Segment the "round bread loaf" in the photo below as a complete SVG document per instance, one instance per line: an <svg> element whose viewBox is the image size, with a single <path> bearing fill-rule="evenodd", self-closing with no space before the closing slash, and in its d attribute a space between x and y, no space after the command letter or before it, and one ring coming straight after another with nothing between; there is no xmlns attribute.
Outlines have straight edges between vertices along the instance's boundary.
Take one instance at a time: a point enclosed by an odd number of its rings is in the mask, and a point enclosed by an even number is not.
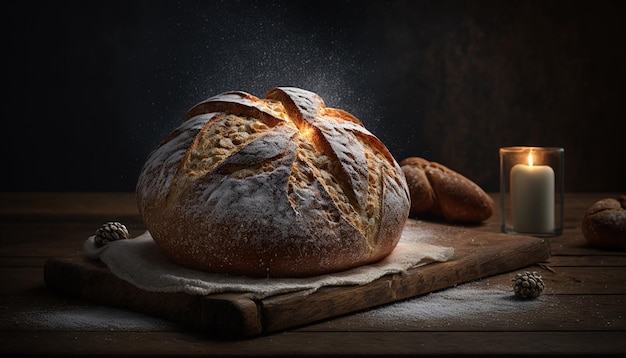
<svg viewBox="0 0 626 358"><path fill-rule="evenodd" d="M410 215L415 216L428 216L441 217L450 222L459 222L474 223L484 221L492 216L494 208L494 200L476 184L462 175L441 164L418 157L409 157L400 162L401 167L405 174L410 193L411 201Z"/></svg>
<svg viewBox="0 0 626 358"><path fill-rule="evenodd" d="M139 208L147 228L162 251L176 263L190 268L233 275L287 277L303 277L339 271L378 261L390 254L399 240L409 212L409 195L404 176L399 166L385 146L354 117L345 111L326 107L322 99L314 93L296 88L273 88L263 100L243 92L229 92L207 99L190 109L183 124L164 140L148 158L139 177L136 191Z"/></svg>
<svg viewBox="0 0 626 358"><path fill-rule="evenodd" d="M591 245L605 248L616 249L626 249L626 196L621 196L619 199L607 198L594 203L588 210L583 219L581 227L584 236Z"/></svg>

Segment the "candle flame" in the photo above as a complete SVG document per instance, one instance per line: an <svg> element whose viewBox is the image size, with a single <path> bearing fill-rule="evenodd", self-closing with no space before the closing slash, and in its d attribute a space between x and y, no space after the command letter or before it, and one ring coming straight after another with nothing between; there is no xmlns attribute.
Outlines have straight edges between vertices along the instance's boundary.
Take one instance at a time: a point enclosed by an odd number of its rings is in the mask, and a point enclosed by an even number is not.
<svg viewBox="0 0 626 358"><path fill-rule="evenodd" d="M529 152L528 157L528 162L529 166L533 166L533 157L532 152L533 151Z"/></svg>

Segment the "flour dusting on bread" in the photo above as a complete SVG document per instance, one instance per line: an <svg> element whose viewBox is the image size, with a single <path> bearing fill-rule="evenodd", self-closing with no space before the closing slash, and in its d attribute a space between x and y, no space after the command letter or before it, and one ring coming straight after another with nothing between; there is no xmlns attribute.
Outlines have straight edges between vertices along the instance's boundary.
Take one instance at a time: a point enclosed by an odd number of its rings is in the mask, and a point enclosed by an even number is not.
<svg viewBox="0 0 626 358"><path fill-rule="evenodd" d="M188 113L186 121L152 153L140 175L137 189L138 203L146 225L157 243L170 258L184 266L222 273L257 276L307 276L343 270L382 259L391 252L399 240L409 209L409 194L402 170L382 143L364 127L360 121L346 112L326 107L320 97L311 92L295 88L274 88L262 100L243 92L231 92L210 98L193 107Z"/></svg>

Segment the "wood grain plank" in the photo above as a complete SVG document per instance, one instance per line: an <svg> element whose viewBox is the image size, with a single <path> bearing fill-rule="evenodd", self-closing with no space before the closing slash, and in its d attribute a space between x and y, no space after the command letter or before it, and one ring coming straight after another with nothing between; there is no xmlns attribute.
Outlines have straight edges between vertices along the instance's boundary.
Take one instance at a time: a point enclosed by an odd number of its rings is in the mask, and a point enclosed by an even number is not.
<svg viewBox="0 0 626 358"><path fill-rule="evenodd" d="M432 223L410 220L404 228L408 235L427 233L424 238L425 242L443 246L452 246L455 250L455 256L448 262L431 264L409 270L405 273L385 276L366 285L355 286L327 287L307 296L297 292L254 301L244 294L216 295L201 297L178 294L161 294L142 291L110 274L105 266L81 256L54 258L47 261L44 270L47 285L61 291L87 298L100 303L129 308L145 313L154 314L194 327L201 327L211 334L221 332L234 337L244 337L275 332L375 306L452 286L456 284L504 272L545 260L549 257L550 249L548 242L537 238L480 232L438 223Z"/></svg>
<svg viewBox="0 0 626 358"><path fill-rule="evenodd" d="M261 333L261 323L256 304L245 295L239 294L220 294L208 296L201 296L177 293L148 292L116 277L99 261L90 260L81 255L61 258L52 258L47 261L44 270L44 277L47 286L59 292L85 298L97 303L127 308L173 321L194 328L202 328L208 335L219 336L253 336Z"/></svg>
<svg viewBox="0 0 626 358"><path fill-rule="evenodd" d="M139 214L134 193L122 192L101 192L85 193L63 192L0 192L0 217L7 218L7 217L16 218L23 216L34 218L53 218L64 219L69 217L92 216L106 217L111 216L122 216L126 217L135 216Z"/></svg>
<svg viewBox="0 0 626 358"><path fill-rule="evenodd" d="M9 295L14 296L22 296L37 295L41 294L41 289L46 287L44 280L42 267L0 267L0 296L5 296Z"/></svg>
<svg viewBox="0 0 626 358"><path fill-rule="evenodd" d="M2 245L0 245L0 258L4 256L58 256L82 251L82 246L85 240L94 233L108 218L92 218L87 220L74 220L52 221L32 220L0 222L0 232L2 232ZM127 221L122 221L127 227L132 238L141 234L146 231L140 221Z"/></svg>
<svg viewBox="0 0 626 358"><path fill-rule="evenodd" d="M544 269L539 266L529 266L517 271L512 272L505 274L496 275L480 280L486 287L491 286L510 286L513 278L517 272L528 271L536 271L541 275L546 287L544 293L551 295L626 295L626 268L621 266L615 267L580 267L576 266L568 267L558 267L554 268L554 272Z"/></svg>
<svg viewBox="0 0 626 358"><path fill-rule="evenodd" d="M272 332L363 309L386 303L424 294L492 275L512 270L545 260L549 255L549 246L537 245L538 241L528 240L525 244L521 241L502 241L499 235L494 243L493 237L478 236L452 237L457 244L454 258L447 262L433 264L410 270L405 273L385 277L363 286L332 288L326 288L311 296L277 296L263 300L263 311L266 316L266 332ZM482 243L472 248L480 240L490 241L491 245ZM296 310L301 311L300 315L292 314ZM467 246L460 245L463 239Z"/></svg>
<svg viewBox="0 0 626 358"><path fill-rule="evenodd" d="M203 330L196 331L185 326L162 327L146 325L132 329L121 327L52 329L32 321L16 320L16 313L54 312L79 308L101 309L105 306L92 300L53 292L46 287L43 278L43 264L48 258L80 253L83 240L104 221L121 217L138 234L143 232L142 222L134 207L134 196L131 192L120 195L71 193L67 195L32 193L0 193L0 306L0 356L22 355L82 355L89 354L112 355L219 355L223 356L304 355L338 356L445 355L469 354L474 355L528 354L566 356L622 356L626 350L624 335L626 273L624 269L625 252L595 249L588 246L580 230L580 223L588 207L601 198L612 197L612 193L582 193L566 194L566 211L563 236L549 239L553 254L546 262L555 272L533 265L519 269L541 271L547 285L542 306L531 309L531 314L517 320L506 311L472 320L476 315L420 319L408 317L390 322L370 319L374 309L328 319L288 331L237 341L216 340ZM514 271L487 277L470 283L488 291L494 287L509 285ZM500 232L499 212L482 225L455 228L492 233ZM412 289L392 280L386 283L393 286L401 293ZM239 310L264 308L243 305ZM414 300L427 299L430 295L426 294ZM230 306L232 298L222 297ZM314 303L302 300L302 306ZM149 320L157 315L144 315Z"/></svg>
<svg viewBox="0 0 626 358"><path fill-rule="evenodd" d="M554 255L550 257L546 263L548 265L555 268L560 267L572 266L587 267L621 267L626 266L626 252L622 255L605 255L581 256L577 255L573 256Z"/></svg>
<svg viewBox="0 0 626 358"><path fill-rule="evenodd" d="M211 341L200 335L195 335L189 332L106 332L95 334L89 332L21 331L8 331L0 335L0 346L4 355L60 355L175 356L187 355L224 356L370 356L388 357L396 355L415 356L450 355L494 356L513 355L569 356L574 357L618 356L626 350L626 342L623 338L623 332L599 332L593 331L571 332L543 332L536 334L521 332L343 332L287 332L275 335L240 341Z"/></svg>
<svg viewBox="0 0 626 358"><path fill-rule="evenodd" d="M449 331L453 326L455 331L498 331L521 332L546 331L626 331L626 295L560 295L546 294L531 302L512 299L512 291L504 292L482 282L466 284L471 288L452 288L347 315L341 316L297 328L302 331L325 331L329 332L356 331L370 332L433 331ZM144 314L134 310L114 307L71 296L48 294L42 293L38 296L0 296L0 331L56 330L102 332L114 330L127 331L186 331L189 327L152 315Z"/></svg>
<svg viewBox="0 0 626 358"><path fill-rule="evenodd" d="M486 288L473 287L462 291L455 288L410 299L299 328L303 331L369 331L374 332L439 331L444 332L452 330L473 332L482 331L523 332L567 331L626 331L626 295L544 295L533 301L513 299L512 293Z"/></svg>

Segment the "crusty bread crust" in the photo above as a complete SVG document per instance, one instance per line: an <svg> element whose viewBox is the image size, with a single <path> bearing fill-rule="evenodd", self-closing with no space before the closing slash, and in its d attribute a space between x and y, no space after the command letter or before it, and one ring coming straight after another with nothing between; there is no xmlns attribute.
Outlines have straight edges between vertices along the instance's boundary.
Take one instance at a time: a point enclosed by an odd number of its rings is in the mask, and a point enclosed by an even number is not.
<svg viewBox="0 0 626 358"><path fill-rule="evenodd" d="M610 198L603 199L593 204L586 213L583 219L581 227L584 236L591 245L611 249L626 249L626 196L622 196L616 199Z"/></svg>
<svg viewBox="0 0 626 358"><path fill-rule="evenodd" d="M418 157L409 157L400 162L401 167L405 174L411 197L411 204L410 215L415 216L428 216L441 217L450 222L461 222L472 223L484 221L492 216L494 208L494 200L477 185L469 179L441 164Z"/></svg>
<svg viewBox="0 0 626 358"><path fill-rule="evenodd" d="M275 88L268 92L263 100L243 92L229 92L207 99L190 109L183 124L158 146L145 163L137 184L138 206L147 228L163 252L175 262L190 268L235 275L286 277L311 276L343 270L380 260L390 254L399 240L409 211L409 193L402 170L383 144L349 113L326 107L319 95L297 88Z"/></svg>

